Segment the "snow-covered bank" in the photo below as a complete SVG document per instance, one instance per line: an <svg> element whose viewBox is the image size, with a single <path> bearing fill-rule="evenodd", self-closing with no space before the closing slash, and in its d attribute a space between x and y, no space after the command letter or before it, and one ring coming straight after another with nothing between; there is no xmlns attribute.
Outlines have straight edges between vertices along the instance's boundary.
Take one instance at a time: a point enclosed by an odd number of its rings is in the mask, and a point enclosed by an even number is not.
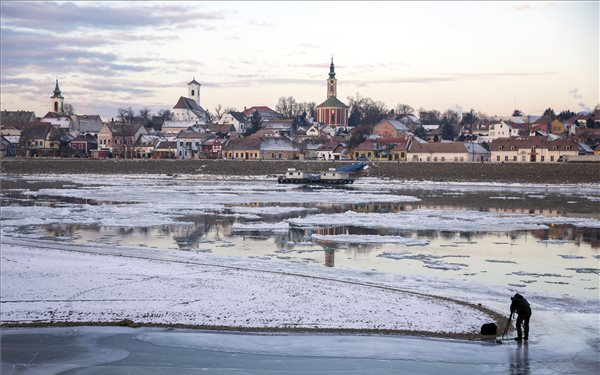
<svg viewBox="0 0 600 375"><path fill-rule="evenodd" d="M476 308L448 300L383 287L275 272L194 263L191 259L181 259L177 261L155 260L30 247L14 243L2 245L2 301L1 320L4 324L35 322L114 322L125 318L142 323L175 324L198 326L379 330L408 331L434 335L476 334L483 323L492 321L493 317Z"/></svg>

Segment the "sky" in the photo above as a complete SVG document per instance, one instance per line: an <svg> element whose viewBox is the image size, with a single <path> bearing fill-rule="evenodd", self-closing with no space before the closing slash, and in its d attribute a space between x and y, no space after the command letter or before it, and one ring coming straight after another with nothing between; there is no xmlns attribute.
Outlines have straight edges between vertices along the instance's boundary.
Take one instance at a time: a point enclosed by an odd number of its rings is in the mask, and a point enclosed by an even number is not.
<svg viewBox="0 0 600 375"><path fill-rule="evenodd" d="M300 102L323 102L326 98L326 82L332 55L338 81L338 98L347 103L347 97L359 95L383 102L390 108L402 103L416 108L467 111L472 108L490 115L510 115L516 107L526 114L539 115L549 106L557 112L568 109L578 112L592 109L599 103L600 15L599 2L300 2L23 2L3 0L0 4L1 14L0 56L1 110L34 110L37 116L43 116L50 108L50 100L57 77L66 103L72 104L78 114L100 114L105 121L116 115L118 107L149 108L154 111L173 107L180 96L187 96L186 84L194 78L201 83L201 105L212 112L216 105L241 109L255 105L275 107L280 96L291 96Z"/></svg>

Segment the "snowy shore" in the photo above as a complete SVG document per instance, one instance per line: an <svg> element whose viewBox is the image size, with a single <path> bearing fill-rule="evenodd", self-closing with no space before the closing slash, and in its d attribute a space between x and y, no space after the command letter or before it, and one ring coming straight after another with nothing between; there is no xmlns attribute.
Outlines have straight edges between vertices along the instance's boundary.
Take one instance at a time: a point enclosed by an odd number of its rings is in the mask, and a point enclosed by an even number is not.
<svg viewBox="0 0 600 375"><path fill-rule="evenodd" d="M25 241L5 240L2 246L2 301L1 320L3 325L85 323L116 323L125 319L144 325L170 325L221 329L225 327L243 330L254 329L371 332L399 333L426 336L472 338L477 336L481 324L494 321L500 317L484 309L455 301L387 287L273 271L263 262L263 269L203 264L203 254L196 254L177 260L162 259L160 250L145 257L100 254L102 249L91 246L65 245L37 240L26 246Z"/></svg>

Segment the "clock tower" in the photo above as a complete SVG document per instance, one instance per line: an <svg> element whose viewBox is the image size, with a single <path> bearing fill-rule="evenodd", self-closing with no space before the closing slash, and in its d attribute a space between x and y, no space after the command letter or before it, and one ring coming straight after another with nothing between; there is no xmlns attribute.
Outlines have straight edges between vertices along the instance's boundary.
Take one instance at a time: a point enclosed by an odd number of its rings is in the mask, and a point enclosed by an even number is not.
<svg viewBox="0 0 600 375"><path fill-rule="evenodd" d="M334 65L333 60L333 56L332 56L328 81L327 86L327 98L332 97L336 97L337 95L337 80L335 77Z"/></svg>

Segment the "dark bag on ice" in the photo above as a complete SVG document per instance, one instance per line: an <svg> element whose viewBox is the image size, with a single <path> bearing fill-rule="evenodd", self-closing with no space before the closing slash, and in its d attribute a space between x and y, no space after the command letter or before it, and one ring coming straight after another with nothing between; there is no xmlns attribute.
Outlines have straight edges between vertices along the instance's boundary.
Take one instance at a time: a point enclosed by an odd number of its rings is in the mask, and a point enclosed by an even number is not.
<svg viewBox="0 0 600 375"><path fill-rule="evenodd" d="M488 324L483 324L481 328L481 334L484 335L496 335L497 333L497 328L496 324L492 323L486 323Z"/></svg>

